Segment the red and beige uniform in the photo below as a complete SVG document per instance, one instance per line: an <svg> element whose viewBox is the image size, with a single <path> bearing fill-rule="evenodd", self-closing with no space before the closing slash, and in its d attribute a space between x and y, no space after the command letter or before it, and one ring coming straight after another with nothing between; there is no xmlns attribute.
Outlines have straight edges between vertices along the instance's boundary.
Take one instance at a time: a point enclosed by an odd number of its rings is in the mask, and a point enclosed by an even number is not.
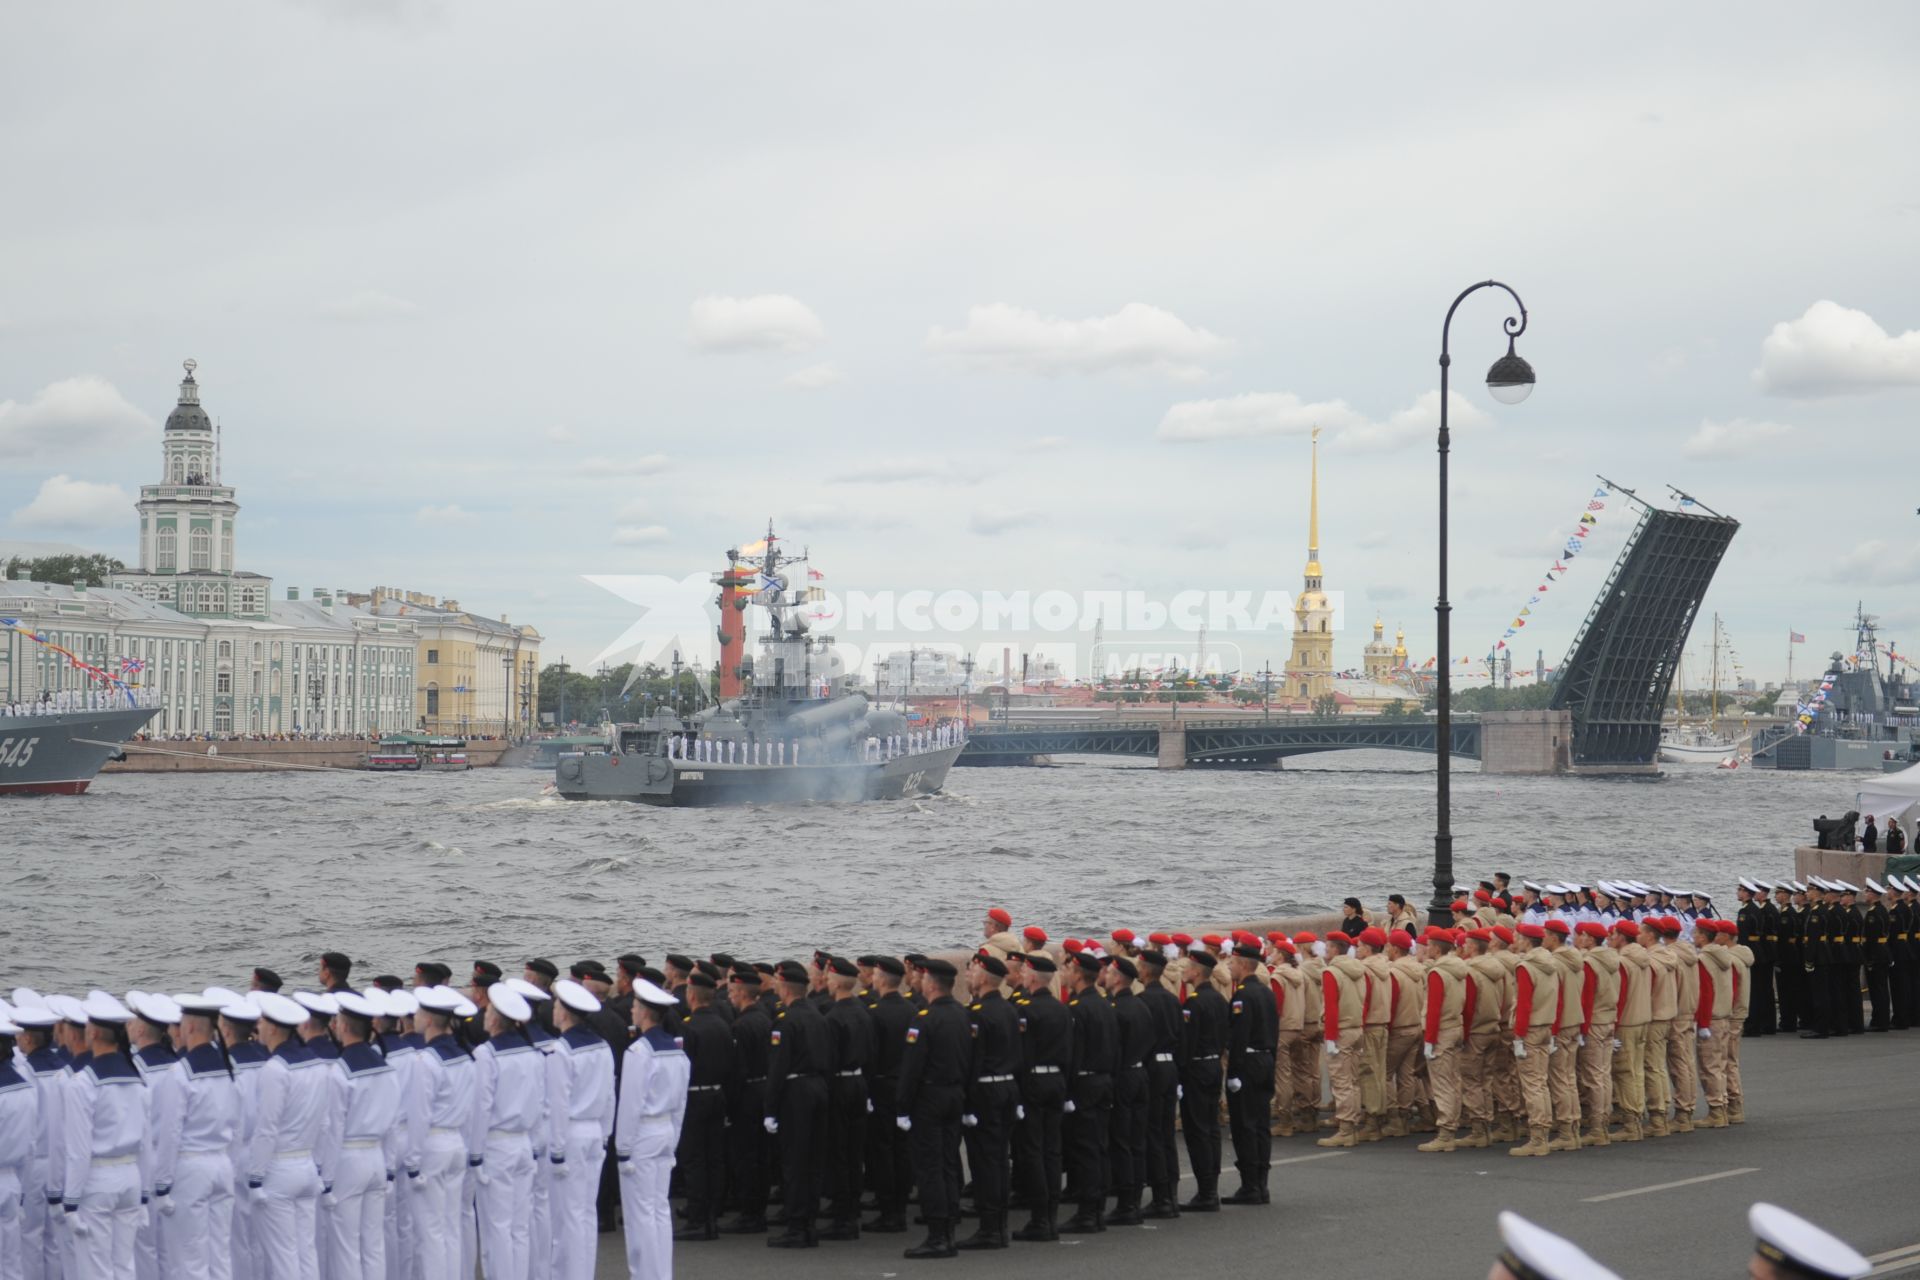
<svg viewBox="0 0 1920 1280"><path fill-rule="evenodd" d="M1639 1141L1643 1136L1642 1115L1646 1108L1644 1084L1644 1056L1647 1040L1647 1028L1652 1015L1652 968L1650 956L1638 941L1638 924L1622 920L1612 927L1612 944L1620 961L1618 1014L1615 1037L1619 1045L1612 1062L1612 1089L1623 1116L1623 1126L1619 1136L1626 1141Z"/></svg>
<svg viewBox="0 0 1920 1280"><path fill-rule="evenodd" d="M1554 1115L1549 1083L1555 1028L1559 1018L1562 966L1544 948L1545 929L1538 925L1524 924L1517 927L1517 935L1526 938L1528 950L1516 955L1515 1004L1512 1045L1528 1140L1516 1153L1528 1155L1548 1154Z"/></svg>
<svg viewBox="0 0 1920 1280"><path fill-rule="evenodd" d="M1401 954L1390 953L1391 993L1389 1003L1387 1070L1390 1109L1385 1130L1387 1136L1399 1136L1408 1131L1407 1121L1413 1108L1424 1100L1422 1096L1423 1073L1419 1069L1423 1061L1420 1052L1425 1010L1426 966L1411 954L1415 944L1411 932L1395 929L1389 936L1390 947Z"/></svg>
<svg viewBox="0 0 1920 1280"><path fill-rule="evenodd" d="M1422 937L1435 954L1427 975L1423 1037L1423 1050L1437 1114L1438 1130L1433 1139L1421 1145L1423 1151L1454 1151L1455 1136L1462 1120L1462 1066L1468 1025L1473 1015L1474 988L1466 961L1454 953L1454 931L1430 927Z"/></svg>
<svg viewBox="0 0 1920 1280"><path fill-rule="evenodd" d="M1300 1043L1305 1033L1307 1005L1306 980L1301 969L1283 957L1295 955L1294 945L1281 935L1273 943L1275 950L1283 954L1275 960L1270 987L1275 996L1278 1021L1278 1046L1275 1055L1275 1089L1270 1113L1274 1128L1282 1136L1292 1136L1299 1106L1308 1090L1306 1081L1296 1079ZM1318 1078L1310 1083L1317 1092Z"/></svg>
<svg viewBox="0 0 1920 1280"><path fill-rule="evenodd" d="M1668 1073L1669 1040L1678 1005L1679 970L1677 954L1672 947L1661 943L1658 923L1653 918L1640 921L1639 936L1649 960L1651 1015L1646 1027L1642 1071L1642 1086L1648 1119L1648 1133L1656 1138L1670 1133L1668 1114L1672 1093Z"/></svg>
<svg viewBox="0 0 1920 1280"><path fill-rule="evenodd" d="M1563 920L1547 920L1542 927L1548 936L1548 954L1556 964L1559 980L1559 995L1554 1032L1555 1052L1550 1055L1548 1073L1555 1127L1554 1150L1577 1150L1579 1146L1580 1103L1578 1081L1578 1052L1583 1022L1584 961L1569 940L1571 927Z"/></svg>
<svg viewBox="0 0 1920 1280"><path fill-rule="evenodd" d="M1484 953L1473 956L1467 962L1475 988L1474 1014L1468 1023L1467 1051L1462 1070L1465 1101L1470 1130L1466 1144L1481 1148L1488 1144L1493 1108L1492 1079L1495 1058L1507 1047L1501 1043L1506 1037L1501 1017L1505 1001L1506 969L1496 956ZM1490 928L1469 929L1467 937L1483 948L1492 938Z"/></svg>
<svg viewBox="0 0 1920 1280"><path fill-rule="evenodd" d="M1295 1053L1294 1076L1299 1109L1296 1126L1304 1132L1317 1128L1321 1096L1320 1082L1322 1073L1322 1036L1309 1033L1321 1026L1324 1015L1322 981L1326 966L1324 959L1313 954L1312 947L1318 935L1303 931L1295 935L1293 940L1298 950L1299 966L1303 975L1306 1001L1303 1013L1303 1033Z"/></svg>
<svg viewBox="0 0 1920 1280"><path fill-rule="evenodd" d="M1699 998L1695 1016L1696 1034L1699 1040L1699 1072L1708 1107L1707 1128L1726 1127L1726 1063L1737 973L1733 956L1718 932L1718 921L1702 920L1696 926L1696 934L1702 944L1699 950Z"/></svg>
<svg viewBox="0 0 1920 1280"><path fill-rule="evenodd" d="M1735 988L1726 1047L1726 1066L1727 1119L1730 1124L1744 1123L1743 1092L1740 1068L1740 1052L1743 1036L1743 1025L1749 1013L1752 957L1751 948L1737 942L1737 924L1721 920L1721 932L1733 961Z"/></svg>
<svg viewBox="0 0 1920 1280"><path fill-rule="evenodd" d="M1391 1000L1392 979L1390 963L1385 953L1388 941L1386 931L1376 926L1368 926L1357 940L1373 954L1360 958L1368 979L1363 1015L1363 1032L1361 1050L1361 1102L1365 1117L1364 1139L1375 1140L1382 1136L1381 1127L1394 1095L1388 1064L1389 1029L1392 1015Z"/></svg>
<svg viewBox="0 0 1920 1280"><path fill-rule="evenodd" d="M1698 979L1699 956L1677 918L1669 915L1661 918L1659 924L1666 945L1674 953L1676 978L1674 1018L1670 1025L1668 1047L1668 1071L1674 1104L1673 1127L1675 1132L1692 1132L1698 1099L1698 1078L1696 1048L1696 1015L1700 986Z"/></svg>
<svg viewBox="0 0 1920 1280"><path fill-rule="evenodd" d="M1321 979L1323 1019L1321 1036L1328 1059L1328 1070L1337 1134L1322 1141L1322 1145L1352 1146L1357 1142L1364 1113L1361 1093L1362 1051L1364 1020L1370 979L1361 960L1347 952L1353 939L1341 931L1327 934L1329 954Z"/></svg>
<svg viewBox="0 0 1920 1280"><path fill-rule="evenodd" d="M1511 1034L1503 1034L1491 1063L1490 1086L1497 1123L1512 1120L1514 1129L1524 1128L1525 1110L1521 1095ZM1503 1032L1510 1033L1514 1023L1516 996L1516 978L1520 955L1512 949L1516 937L1510 918L1503 914L1491 929L1493 938L1491 954L1505 969L1501 1021ZM1524 1136L1516 1131L1513 1136Z"/></svg>
<svg viewBox="0 0 1920 1280"><path fill-rule="evenodd" d="M1606 947L1607 927L1597 922L1583 921L1575 929L1585 970L1582 997L1582 1042L1578 1059L1580 1091L1587 1142L1606 1146L1612 1089L1611 1078L1612 1041L1618 1014L1620 960L1617 954Z"/></svg>

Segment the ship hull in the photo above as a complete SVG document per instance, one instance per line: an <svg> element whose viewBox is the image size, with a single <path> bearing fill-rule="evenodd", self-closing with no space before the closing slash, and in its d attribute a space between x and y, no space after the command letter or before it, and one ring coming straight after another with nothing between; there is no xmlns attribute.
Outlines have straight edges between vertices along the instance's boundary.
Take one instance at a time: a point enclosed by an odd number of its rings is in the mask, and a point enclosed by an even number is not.
<svg viewBox="0 0 1920 1280"><path fill-rule="evenodd" d="M903 756L886 761L776 766L702 763L642 756L597 755L563 759L556 770L556 791L565 798L579 800L617 800L671 807L718 807L738 805L893 800L938 792L964 743Z"/></svg>
<svg viewBox="0 0 1920 1280"><path fill-rule="evenodd" d="M157 715L157 710L141 708L63 712L51 715L0 716L0 795L77 795L85 792L102 766L119 754L120 747Z"/></svg>
<svg viewBox="0 0 1920 1280"><path fill-rule="evenodd" d="M1659 748L1659 759L1665 763L1712 765L1716 766L1731 756L1737 756L1745 742L1690 744L1663 742Z"/></svg>

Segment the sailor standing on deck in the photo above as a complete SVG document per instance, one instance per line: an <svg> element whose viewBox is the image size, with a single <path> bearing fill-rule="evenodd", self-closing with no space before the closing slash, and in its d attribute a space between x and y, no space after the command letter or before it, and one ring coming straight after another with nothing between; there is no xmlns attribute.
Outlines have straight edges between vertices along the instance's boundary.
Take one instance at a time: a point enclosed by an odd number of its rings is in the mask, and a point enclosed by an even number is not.
<svg viewBox="0 0 1920 1280"><path fill-rule="evenodd" d="M411 1184L410 1196L421 1280L462 1280L460 1204L468 1157L464 1134L474 1101L474 1072L471 1058L453 1033L453 1025L466 1000L450 987L434 986L417 990L420 1010L416 1020L425 1043L413 1067L412 1092L407 1104L406 1175Z"/></svg>
<svg viewBox="0 0 1920 1280"><path fill-rule="evenodd" d="M555 981L555 1020L559 1033L554 1053L547 1059L548 1101L548 1160L551 1179L555 1280L593 1280L596 1253L594 1205L607 1138L612 1134L614 1114L614 1058L606 1040L588 1025L587 1017L600 1011L602 1003L580 983L570 979Z"/></svg>
<svg viewBox="0 0 1920 1280"><path fill-rule="evenodd" d="M230 1263L233 1280L258 1280L263 1271L254 1220L254 1205L242 1182L257 1116L259 1079L269 1054L254 1034L262 1013L251 999L239 999L236 993L218 988L208 988L206 995L228 1001L221 1005L219 1029L235 1079L238 1107L234 1136L228 1153L235 1176L230 1241Z"/></svg>
<svg viewBox="0 0 1920 1280"><path fill-rule="evenodd" d="M304 1006L280 994L262 991L253 997L261 1010L260 1037L271 1056L261 1071L257 1099L258 1109L246 1163L248 1192L255 1204L254 1227L265 1280L315 1280L319 1273L316 1244L316 1211L321 1185L313 1155L325 1120L328 1064L303 1045L296 1031L310 1014Z"/></svg>
<svg viewBox="0 0 1920 1280"><path fill-rule="evenodd" d="M330 1275L336 1280L383 1280L385 1273L385 1202L389 1169L385 1143L400 1114L400 1071L371 1044L373 1020L388 1007L384 1002L344 989L334 996L341 1010L332 1020L332 1030L342 1049L329 1076L328 1122L315 1155L322 1180Z"/></svg>
<svg viewBox="0 0 1920 1280"><path fill-rule="evenodd" d="M615 1123L615 1150L625 1222L627 1263L631 1280L668 1280L672 1270L672 1214L668 1185L686 1108L690 1062L669 1027L678 999L648 979L634 979L633 1024L639 1036L626 1052Z"/></svg>
<svg viewBox="0 0 1920 1280"><path fill-rule="evenodd" d="M25 1188L42 1128L40 1123L38 1085L19 1070L23 1060L16 1057L15 1039L24 1028L7 1016L7 1006L0 1001L0 1274L11 1280L22 1276L21 1261L24 1253L22 1215L24 1202L40 1203L39 1187Z"/></svg>
<svg viewBox="0 0 1920 1280"><path fill-rule="evenodd" d="M171 1002L180 1010L179 1032L185 1052L179 1063L182 1089L180 1103L165 1120L156 1106L152 1205L160 1218L169 1280L227 1280L231 1274L232 1226L235 1184L232 1150L240 1118L240 1094L226 1056L214 1039L214 1019L222 1002L222 996L182 994Z"/></svg>
<svg viewBox="0 0 1920 1280"><path fill-rule="evenodd" d="M375 988L366 993L370 1001L378 990L383 1011L376 1023L376 1042L388 1064L394 1068L399 1114L384 1144L387 1175L383 1231L384 1255L390 1275L411 1276L415 1252L411 1197L413 1182L404 1176L405 1138L405 1112L413 1093L413 1077L423 1042L410 1028L420 1006L413 993L395 987Z"/></svg>
<svg viewBox="0 0 1920 1280"><path fill-rule="evenodd" d="M482 1267L490 1280L524 1280L530 1268L533 1159L531 1134L544 1121L545 1079L543 1058L527 1038L523 1026L533 1018L531 1004L516 990L503 982L488 987L487 1040L474 1054L475 1099L466 1129L469 1164L476 1187L479 1250Z"/></svg>
<svg viewBox="0 0 1920 1280"><path fill-rule="evenodd" d="M549 1273L553 1255L552 1192L547 1143L548 1124L544 1121L532 1131L533 1170L529 1233L530 1274L543 1280ZM504 979L506 984L526 999L534 1015L523 1027L526 1037L543 1059L541 1075L544 1082L547 1078L545 1060L555 1052L557 1037L550 1025L553 1019L551 991L534 980L548 976L535 964L553 968L550 962L536 958L526 970L533 977Z"/></svg>
<svg viewBox="0 0 1920 1280"><path fill-rule="evenodd" d="M23 1055L24 1067L16 1063L16 1072L35 1088L38 1117L22 1170L22 1253L27 1280L59 1280L60 1241L57 1232L58 1194L50 1179L50 1162L55 1146L56 1120L63 1100L62 1083L66 1077L66 1054L54 1044L54 1034L61 1017L47 1004L21 998L26 989L16 989L13 1022L23 1029L16 1045Z"/></svg>
<svg viewBox="0 0 1920 1280"><path fill-rule="evenodd" d="M148 1087L149 1145L143 1190L149 1195L162 1185L171 1185L179 1122L185 1094L185 1074L172 1047L170 1031L180 1020L180 1007L166 996L134 991L128 993L128 1003L136 1017L127 1025L135 1066ZM149 1212L136 1234L136 1274L143 1280L174 1276L175 1266L169 1255L169 1225L157 1211L159 1206L148 1203ZM172 1136L168 1150L159 1145L163 1134Z"/></svg>
<svg viewBox="0 0 1920 1280"><path fill-rule="evenodd" d="M134 1236L144 1212L141 1202L149 1131L147 1092L129 1057L125 1026L134 1016L113 996L95 990L83 1004L87 1020L86 1056L67 1085L62 1122L61 1178L64 1220L74 1240L71 1260L73 1280L134 1280Z"/></svg>

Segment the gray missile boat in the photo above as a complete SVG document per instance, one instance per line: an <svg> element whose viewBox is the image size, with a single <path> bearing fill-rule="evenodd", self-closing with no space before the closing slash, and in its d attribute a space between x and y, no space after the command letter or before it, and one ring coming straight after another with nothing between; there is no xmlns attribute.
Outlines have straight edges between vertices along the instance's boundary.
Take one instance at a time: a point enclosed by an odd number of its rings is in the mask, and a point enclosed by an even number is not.
<svg viewBox="0 0 1920 1280"><path fill-rule="evenodd" d="M713 578L719 590L721 658L719 701L707 707L663 709L642 722L613 725L604 753L563 754L555 766L555 790L568 799L633 801L667 807L898 799L937 792L966 741L962 725L922 726L847 689L847 675L829 637L814 635L806 607L818 601L818 589L791 586L788 575L805 568L806 556L783 556L770 528L766 540L748 552L729 551L729 568ZM742 652L747 605L761 605L769 620L757 661Z"/></svg>
<svg viewBox="0 0 1920 1280"><path fill-rule="evenodd" d="M0 705L0 795L19 794L77 795L85 791L104 764L122 754L120 746L143 728L158 712L158 706L115 704L106 695L84 695L80 701L98 701L97 706L75 708L37 702L14 706Z"/></svg>

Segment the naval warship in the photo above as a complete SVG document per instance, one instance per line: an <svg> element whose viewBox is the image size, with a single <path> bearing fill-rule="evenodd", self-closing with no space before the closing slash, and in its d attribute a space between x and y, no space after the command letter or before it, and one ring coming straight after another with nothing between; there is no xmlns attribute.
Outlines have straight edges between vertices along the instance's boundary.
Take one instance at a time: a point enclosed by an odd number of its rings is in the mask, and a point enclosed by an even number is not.
<svg viewBox="0 0 1920 1280"><path fill-rule="evenodd" d="M937 792L966 741L961 725L918 727L897 710L879 707L848 687L848 676L830 638L813 633L819 590L805 586L806 555L783 556L771 527L763 542L727 551L728 569L714 575L721 613L718 701L705 707L661 709L642 721L611 726L604 752L564 753L555 765L555 791L568 800L629 800L666 807L821 801L828 802L896 799ZM757 660L743 651L748 605L760 605L769 620Z"/></svg>
<svg viewBox="0 0 1920 1280"><path fill-rule="evenodd" d="M120 747L158 714L158 706L113 705L106 695L90 695L79 700L100 702L100 706L78 709L56 708L50 704L0 705L0 794L47 794L76 795L84 792L105 763L122 755Z"/></svg>

